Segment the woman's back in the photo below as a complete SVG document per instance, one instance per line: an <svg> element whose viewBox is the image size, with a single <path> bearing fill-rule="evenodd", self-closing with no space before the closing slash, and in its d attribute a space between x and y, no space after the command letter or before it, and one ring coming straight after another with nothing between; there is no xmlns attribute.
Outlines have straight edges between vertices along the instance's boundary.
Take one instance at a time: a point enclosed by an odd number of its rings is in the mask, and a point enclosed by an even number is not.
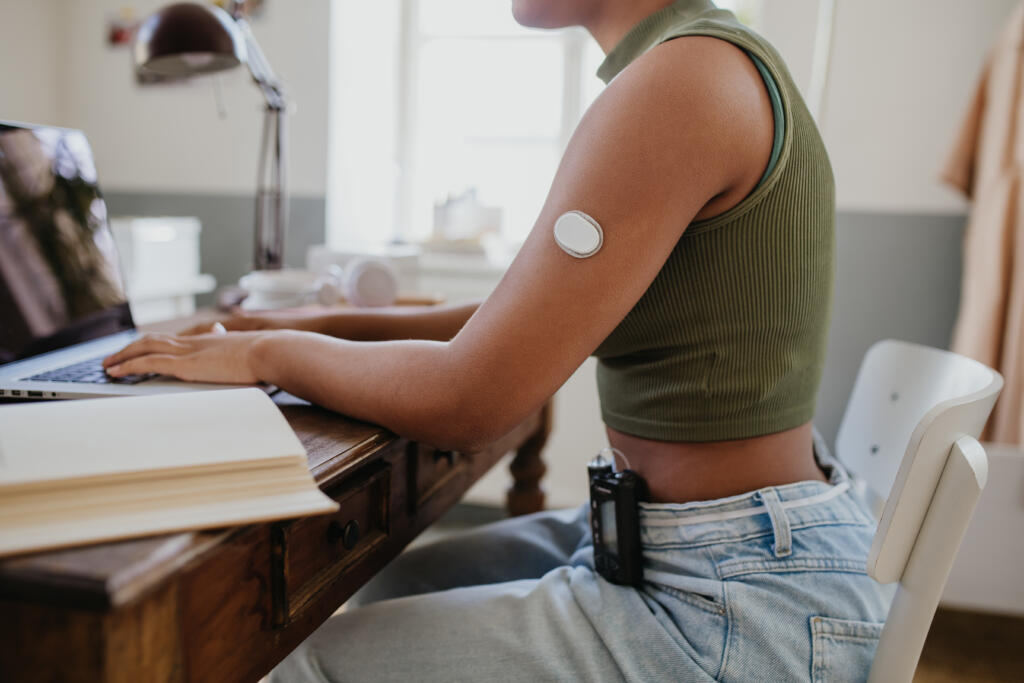
<svg viewBox="0 0 1024 683"><path fill-rule="evenodd" d="M653 282L626 317L593 353L599 358L598 383L604 420L609 427L630 435L662 441L699 442L742 439L792 429L811 420L825 355L834 263L834 185L828 157L816 127L786 67L773 48L725 11L717 10L710 2L685 0L666 7L637 26L609 54L598 74L610 81L639 56L671 39L707 35L736 45L756 62L772 100L775 130L771 160L757 187L737 204L711 218L690 223Z"/></svg>

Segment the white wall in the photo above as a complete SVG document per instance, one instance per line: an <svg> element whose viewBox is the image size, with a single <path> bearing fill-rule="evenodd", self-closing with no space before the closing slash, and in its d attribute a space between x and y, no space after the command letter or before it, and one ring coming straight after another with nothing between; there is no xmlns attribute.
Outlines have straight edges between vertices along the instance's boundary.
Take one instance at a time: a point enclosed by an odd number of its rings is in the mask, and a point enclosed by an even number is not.
<svg viewBox="0 0 1024 683"><path fill-rule="evenodd" d="M938 175L962 119L988 48L1018 0L837 0L833 63L823 113L823 135L835 170L838 209L925 213L960 213L966 209L962 199L938 182Z"/></svg>
<svg viewBox="0 0 1024 683"><path fill-rule="evenodd" d="M758 15L757 30L767 38L783 57L795 82L806 97L811 76L818 16L819 0L762 0Z"/></svg>
<svg viewBox="0 0 1024 683"><path fill-rule="evenodd" d="M1017 0L835 0L835 27L831 68L819 122L830 155L837 181L837 203L840 210L909 213L963 213L966 205L961 198L938 181L938 174L959 125L989 46ZM810 77L819 0L762 0L761 31L781 51L798 85L806 92Z"/></svg>
<svg viewBox="0 0 1024 683"><path fill-rule="evenodd" d="M60 12L64 5L63 0L0 0L0 120L56 123L61 122L64 104L58 77L59 67L66 58Z"/></svg>
<svg viewBox="0 0 1024 683"><path fill-rule="evenodd" d="M107 17L128 3L141 16L166 3L160 0L42 0L0 0L0 82L4 95L1 116L54 123L83 129L92 143L104 188L108 191L251 194L255 186L258 142L262 123L261 97L242 67L220 77L228 116L218 118L212 78L177 85L140 87L133 80L129 49L108 47L104 36ZM264 14L253 21L254 31L268 58L285 83L297 108L290 120L291 148L289 168L293 196L323 196L325 190L328 84L328 25L330 0L303 0L302 4L271 0ZM31 64L26 75L10 65ZM34 45L34 50L19 49L19 42ZM8 90L8 80L17 84ZM38 62L25 58L31 53Z"/></svg>

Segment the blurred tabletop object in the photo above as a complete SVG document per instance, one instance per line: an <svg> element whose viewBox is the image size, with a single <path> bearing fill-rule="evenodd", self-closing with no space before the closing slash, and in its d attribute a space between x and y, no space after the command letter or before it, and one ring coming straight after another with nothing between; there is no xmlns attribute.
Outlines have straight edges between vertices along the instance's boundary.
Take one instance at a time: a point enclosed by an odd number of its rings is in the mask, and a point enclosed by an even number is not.
<svg viewBox="0 0 1024 683"><path fill-rule="evenodd" d="M200 246L201 224L195 217L112 217L110 223L118 251L135 322L140 326L155 321L188 316L195 312L195 296L213 291L216 284L214 277L200 272Z"/></svg>

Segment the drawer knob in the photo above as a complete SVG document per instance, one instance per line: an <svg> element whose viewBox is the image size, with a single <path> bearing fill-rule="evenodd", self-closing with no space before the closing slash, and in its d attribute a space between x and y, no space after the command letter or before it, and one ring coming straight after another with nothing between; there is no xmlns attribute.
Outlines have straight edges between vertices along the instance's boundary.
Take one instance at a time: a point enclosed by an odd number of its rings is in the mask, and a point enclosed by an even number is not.
<svg viewBox="0 0 1024 683"><path fill-rule="evenodd" d="M352 550L358 542L360 534L359 524L356 520L352 520L346 524L343 531L342 543L346 550Z"/></svg>
<svg viewBox="0 0 1024 683"><path fill-rule="evenodd" d="M455 456L455 452L448 450L434 450L434 462L436 463L443 459L447 461L449 467L454 466Z"/></svg>
<svg viewBox="0 0 1024 683"><path fill-rule="evenodd" d="M360 528L357 520L351 520L343 526L337 522L333 522L329 525L328 532L328 538L330 542L335 543L340 540L343 546L346 550L350 550L354 548L358 542L360 534Z"/></svg>

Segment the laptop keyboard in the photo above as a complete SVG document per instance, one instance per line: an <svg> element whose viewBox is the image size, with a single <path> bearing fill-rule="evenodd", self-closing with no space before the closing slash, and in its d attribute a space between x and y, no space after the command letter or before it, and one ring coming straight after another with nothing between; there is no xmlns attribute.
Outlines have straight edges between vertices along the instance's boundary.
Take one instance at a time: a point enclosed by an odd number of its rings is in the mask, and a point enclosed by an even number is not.
<svg viewBox="0 0 1024 683"><path fill-rule="evenodd" d="M30 380L100 384L124 384L133 385L155 377L155 374L131 375L116 378L107 375L102 366L102 361L105 356L90 359L71 365L45 372L26 378Z"/></svg>

